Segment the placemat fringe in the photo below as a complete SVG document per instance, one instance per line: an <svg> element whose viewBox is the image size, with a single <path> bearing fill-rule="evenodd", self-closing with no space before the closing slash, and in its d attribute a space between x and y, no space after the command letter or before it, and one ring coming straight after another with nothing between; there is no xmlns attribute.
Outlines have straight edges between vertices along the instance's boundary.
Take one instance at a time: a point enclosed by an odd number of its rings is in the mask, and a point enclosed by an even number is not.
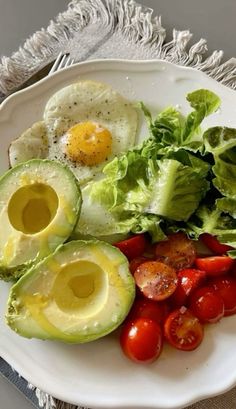
<svg viewBox="0 0 236 409"><path fill-rule="evenodd" d="M70 42L80 33L84 32L84 39L86 44L86 35L88 31L88 39L96 31L96 27L102 28L101 39L103 45L106 41L107 37L114 36L119 33L127 44L139 44L139 51L131 52L131 59L137 59L158 58L182 65L189 66L199 69L231 88L236 89L236 60L232 59L222 64L223 51L215 51L209 56L205 58L207 51L207 43L205 39L201 39L189 48L189 43L192 38L192 33L188 30L181 31L173 29L173 39L165 44L166 30L162 27L161 18L153 15L153 11L146 7L139 5L134 0L73 0L69 5L67 10L59 15L55 20L51 21L47 29L42 29L29 38L20 49L10 57L2 57L0 67L0 91L7 96L12 92L43 66L56 58L60 51L71 51ZM76 55L78 61L84 60L83 55ZM126 58L122 54L119 58ZM103 58L109 58L105 54ZM101 45L97 43L96 48Z"/></svg>

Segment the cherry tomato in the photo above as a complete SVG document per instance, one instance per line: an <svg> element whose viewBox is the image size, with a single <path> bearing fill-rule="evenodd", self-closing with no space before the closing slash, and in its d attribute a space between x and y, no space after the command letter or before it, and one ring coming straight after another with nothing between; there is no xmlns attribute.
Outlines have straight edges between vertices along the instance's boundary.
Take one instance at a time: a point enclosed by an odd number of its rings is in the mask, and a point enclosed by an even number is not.
<svg viewBox="0 0 236 409"><path fill-rule="evenodd" d="M224 304L224 316L232 315L236 313L236 279L232 277L228 276L224 276L222 277L218 277L211 280L211 284L215 290L219 293L223 300Z"/></svg>
<svg viewBox="0 0 236 409"><path fill-rule="evenodd" d="M167 264L168 264L177 270L188 268L192 266L196 257L196 251L194 245L190 239L183 233L176 233L168 236L168 240L157 243L155 251L156 256L158 260L162 261Z"/></svg>
<svg viewBox="0 0 236 409"><path fill-rule="evenodd" d="M219 293L215 291L212 287L200 287L192 294L190 302L190 309L193 313L201 322L206 323L214 323L220 320L224 315L224 303L222 298Z"/></svg>
<svg viewBox="0 0 236 409"><path fill-rule="evenodd" d="M134 274L137 268L143 263L147 261L148 261L150 260L146 257L142 256L135 258L130 261L129 266L129 267L131 274Z"/></svg>
<svg viewBox="0 0 236 409"><path fill-rule="evenodd" d="M167 316L169 312L169 308L167 304L163 301L161 302L152 301L146 298L142 298L135 301L128 316L128 320L134 320L138 318L147 318L151 319L155 321L159 324L163 324L165 319Z"/></svg>
<svg viewBox="0 0 236 409"><path fill-rule="evenodd" d="M147 298L159 301L163 300L169 297L176 289L178 280L175 270L171 267L163 263L156 261L149 261L140 265L136 270L134 274L135 282L142 292Z"/></svg>
<svg viewBox="0 0 236 409"><path fill-rule="evenodd" d="M225 273L229 271L233 265L235 261L231 258L227 256L210 256L212 257L196 258L195 263L198 268L205 271L206 272L208 276L217 276Z"/></svg>
<svg viewBox="0 0 236 409"><path fill-rule="evenodd" d="M119 248L122 253L130 260L131 260L142 255L144 252L146 248L147 244L147 240L145 235L144 234L140 234L132 237L126 240L121 241L114 244L117 248Z"/></svg>
<svg viewBox="0 0 236 409"><path fill-rule="evenodd" d="M153 320L146 318L139 318L133 321L127 321L122 329L120 339L120 343L124 353L127 357L136 362L143 363L150 363L156 360L159 356L162 350L162 346L163 342L162 332L161 328L159 324Z"/></svg>
<svg viewBox="0 0 236 409"><path fill-rule="evenodd" d="M178 272L178 282L176 290L171 297L171 301L174 306L177 307L181 307L182 305L186 305L187 300L191 293L203 283L206 277L206 273L204 271L195 269L184 269Z"/></svg>
<svg viewBox="0 0 236 409"><path fill-rule="evenodd" d="M216 237L208 233L205 233L200 236L201 241L214 253L218 255L220 255L224 254L228 251L234 248L230 246L225 244L221 244Z"/></svg>
<svg viewBox="0 0 236 409"><path fill-rule="evenodd" d="M202 341L203 337L203 328L198 319L198 318L193 315L191 311L182 306L180 309L175 310L168 316L164 325L164 334L168 342L173 346L178 349L185 351L190 351L195 349L199 346Z"/></svg>

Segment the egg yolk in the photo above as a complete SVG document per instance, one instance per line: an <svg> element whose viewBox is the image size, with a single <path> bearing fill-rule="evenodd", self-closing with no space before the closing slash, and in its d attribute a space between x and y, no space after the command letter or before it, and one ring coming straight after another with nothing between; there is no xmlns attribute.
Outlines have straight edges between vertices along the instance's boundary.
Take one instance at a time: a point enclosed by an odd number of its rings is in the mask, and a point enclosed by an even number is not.
<svg viewBox="0 0 236 409"><path fill-rule="evenodd" d="M82 122L77 124L70 128L68 132L67 149L67 153L71 160L74 162L80 163L84 165L89 166L97 165L105 161L108 156L111 152L112 144L112 136L109 130L96 123L90 122Z"/></svg>

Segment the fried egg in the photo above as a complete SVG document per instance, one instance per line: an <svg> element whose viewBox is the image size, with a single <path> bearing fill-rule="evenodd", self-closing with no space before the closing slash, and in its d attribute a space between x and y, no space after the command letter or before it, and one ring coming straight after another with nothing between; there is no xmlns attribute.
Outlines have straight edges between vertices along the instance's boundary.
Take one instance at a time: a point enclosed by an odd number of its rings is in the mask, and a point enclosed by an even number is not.
<svg viewBox="0 0 236 409"><path fill-rule="evenodd" d="M40 123L43 128L40 149L40 138L35 138L34 134L40 132L39 125L35 124L10 145L10 161L11 165L36 157L46 157L52 160L57 160L69 166L81 184L99 176L105 164L115 156L125 152L135 144L138 118L136 110L130 102L106 84L93 81L80 81L61 89L51 96L45 107L43 119Z"/></svg>
<svg viewBox="0 0 236 409"><path fill-rule="evenodd" d="M23 132L21 136L12 142L9 148L9 162L12 167L16 165L21 162L36 158L41 158L43 159L48 157L48 145L47 132L46 127L44 121L40 121L33 124L30 128Z"/></svg>

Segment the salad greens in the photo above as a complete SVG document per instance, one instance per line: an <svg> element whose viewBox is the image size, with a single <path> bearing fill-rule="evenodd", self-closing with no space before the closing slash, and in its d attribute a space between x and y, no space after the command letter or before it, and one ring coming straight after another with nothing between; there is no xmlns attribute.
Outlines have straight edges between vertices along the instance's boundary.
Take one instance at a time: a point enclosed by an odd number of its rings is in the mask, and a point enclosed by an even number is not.
<svg viewBox="0 0 236 409"><path fill-rule="evenodd" d="M236 129L217 126L209 129L202 133L200 126L204 118L216 111L220 105L220 98L209 90L200 89L187 95L187 100L193 110L185 118L176 108L168 107L153 119L147 107L141 102L140 107L146 119L150 133L149 138L140 145L108 163L103 170L104 178L92 184L90 191L90 201L104 207L115 222L111 223L106 230L106 234L121 233L139 233L147 231L151 234L153 241L162 240L169 231L185 231L191 238L198 239L199 235L206 232L216 235L221 242L229 244L236 248L236 182Z"/></svg>

